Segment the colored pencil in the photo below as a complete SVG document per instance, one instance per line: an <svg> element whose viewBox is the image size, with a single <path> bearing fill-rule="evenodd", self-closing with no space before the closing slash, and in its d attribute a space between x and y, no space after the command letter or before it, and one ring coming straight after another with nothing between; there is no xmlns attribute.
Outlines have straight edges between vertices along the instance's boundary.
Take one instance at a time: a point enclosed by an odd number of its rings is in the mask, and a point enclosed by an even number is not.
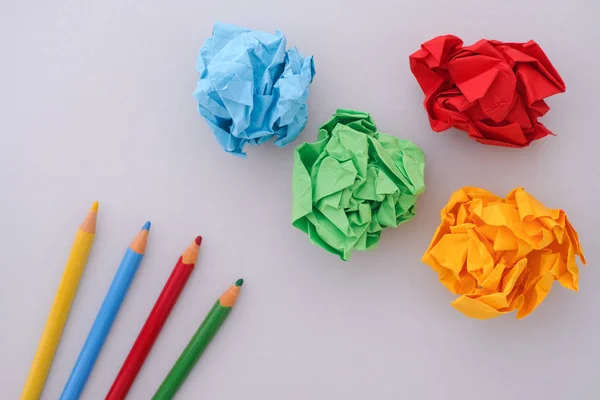
<svg viewBox="0 0 600 400"><path fill-rule="evenodd" d="M151 222L147 222L127 250L115 275L82 349L60 397L61 400L75 400L79 398L96 361L130 285L143 258Z"/></svg>
<svg viewBox="0 0 600 400"><path fill-rule="evenodd" d="M187 377L208 345L230 313L237 299L241 287L244 279L240 279L219 298L202 323L154 395L152 400L165 400L172 399Z"/></svg>
<svg viewBox="0 0 600 400"><path fill-rule="evenodd" d="M40 398L71 307L95 237L98 202L94 202L88 213L77 232L56 294L41 338L21 395L20 400L36 400Z"/></svg>
<svg viewBox="0 0 600 400"><path fill-rule="evenodd" d="M110 400L121 400L125 399L130 389L169 315L187 282L194 268L202 240L199 235L179 258L152 309L148 317L122 366L105 399Z"/></svg>

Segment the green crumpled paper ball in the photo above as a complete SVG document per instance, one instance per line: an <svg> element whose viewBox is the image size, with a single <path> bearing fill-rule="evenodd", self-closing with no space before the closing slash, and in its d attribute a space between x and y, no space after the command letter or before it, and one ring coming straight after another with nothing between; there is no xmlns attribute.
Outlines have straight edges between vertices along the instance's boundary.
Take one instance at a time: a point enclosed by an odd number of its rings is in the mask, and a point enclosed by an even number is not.
<svg viewBox="0 0 600 400"><path fill-rule="evenodd" d="M343 260L348 260L353 250L376 249L382 230L387 227L396 227L414 217L417 197L424 192L424 152L412 142L379 132L369 114L359 111L339 109L333 117L319 129L318 140L314 143L305 143L295 148L293 175L293 225L308 234L310 241L339 256Z"/></svg>

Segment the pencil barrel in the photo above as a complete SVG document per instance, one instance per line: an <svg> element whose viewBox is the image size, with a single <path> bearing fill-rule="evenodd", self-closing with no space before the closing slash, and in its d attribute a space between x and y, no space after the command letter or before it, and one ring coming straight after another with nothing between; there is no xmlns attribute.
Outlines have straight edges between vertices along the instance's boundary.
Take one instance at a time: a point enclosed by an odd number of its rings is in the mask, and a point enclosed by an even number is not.
<svg viewBox="0 0 600 400"><path fill-rule="evenodd" d="M122 366L114 382L104 400L121 400L125 399L143 364L149 354L165 323L171 311L178 299L194 268L194 264L183 264L180 259L167 281L147 319Z"/></svg>
<svg viewBox="0 0 600 400"><path fill-rule="evenodd" d="M40 398L59 343L82 275L96 234L78 230L69 256L43 332L20 398L22 400L36 400Z"/></svg>
<svg viewBox="0 0 600 400"><path fill-rule="evenodd" d="M78 400L91 373L101 350L139 266L143 257L143 255L137 253L130 249L127 249L126 253L115 275L86 340L60 397L60 400Z"/></svg>
<svg viewBox="0 0 600 400"><path fill-rule="evenodd" d="M219 329L224 322L231 311L232 307L224 307L217 301L182 353L151 400L168 400L173 398Z"/></svg>

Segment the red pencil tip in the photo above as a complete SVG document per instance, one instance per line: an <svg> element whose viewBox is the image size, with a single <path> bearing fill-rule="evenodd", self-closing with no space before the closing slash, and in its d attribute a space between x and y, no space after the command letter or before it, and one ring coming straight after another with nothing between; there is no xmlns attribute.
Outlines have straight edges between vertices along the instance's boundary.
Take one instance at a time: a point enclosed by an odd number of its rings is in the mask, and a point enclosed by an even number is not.
<svg viewBox="0 0 600 400"><path fill-rule="evenodd" d="M200 246L202 241L202 237L201 236L197 236L195 239L195 243L199 246Z"/></svg>

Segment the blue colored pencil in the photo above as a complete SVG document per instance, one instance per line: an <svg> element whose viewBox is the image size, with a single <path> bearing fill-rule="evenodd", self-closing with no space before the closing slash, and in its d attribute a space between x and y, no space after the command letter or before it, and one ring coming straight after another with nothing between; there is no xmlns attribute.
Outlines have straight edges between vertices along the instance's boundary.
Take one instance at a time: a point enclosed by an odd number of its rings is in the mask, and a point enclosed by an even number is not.
<svg viewBox="0 0 600 400"><path fill-rule="evenodd" d="M142 229L126 251L125 255L118 269L86 340L61 395L59 400L77 400L80 396L118 312L143 257L151 223L147 221Z"/></svg>

